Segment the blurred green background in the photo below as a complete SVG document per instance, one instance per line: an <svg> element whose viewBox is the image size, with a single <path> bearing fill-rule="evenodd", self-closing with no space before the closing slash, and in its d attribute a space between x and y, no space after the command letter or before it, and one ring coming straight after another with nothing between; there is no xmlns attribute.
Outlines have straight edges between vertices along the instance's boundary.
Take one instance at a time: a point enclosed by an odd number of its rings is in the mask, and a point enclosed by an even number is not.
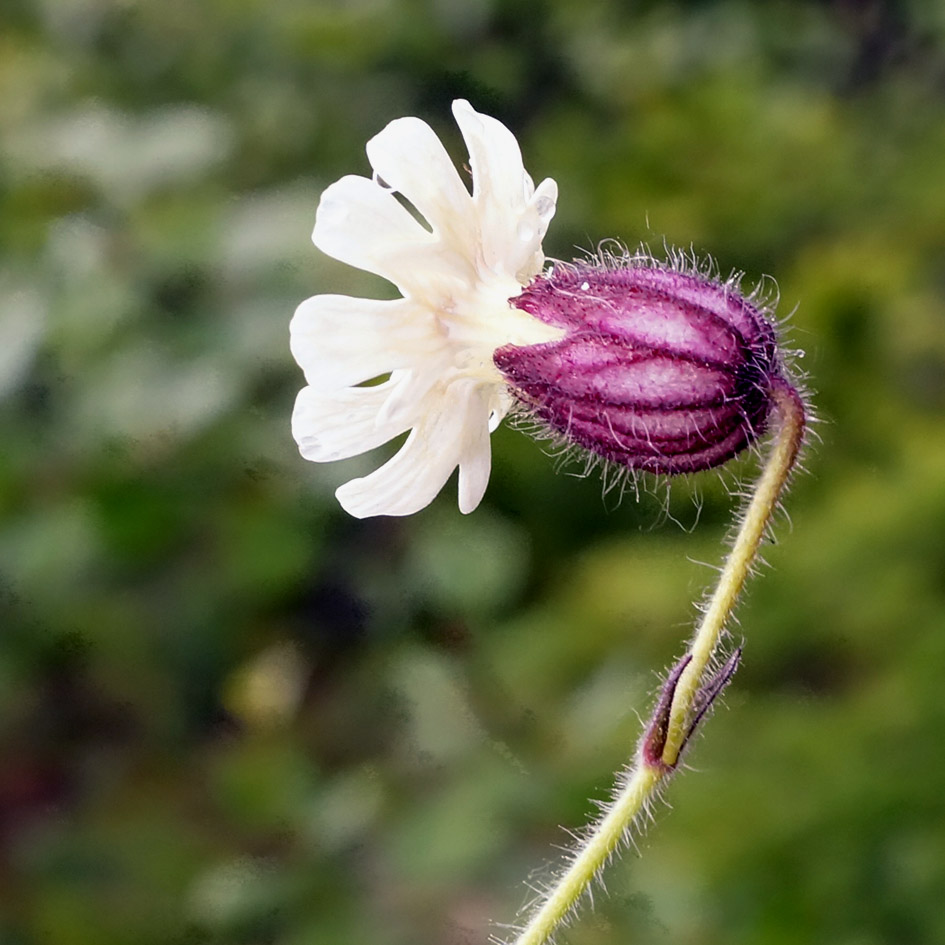
<svg viewBox="0 0 945 945"><path fill-rule="evenodd" d="M5 0L0 27L0 609L0 941L5 945L285 945L482 943L517 911L567 838L558 825L580 827L633 747L659 670L679 654L734 511L729 489L752 481L752 461L635 500L602 499L600 481L558 473L540 446L508 428L494 435L495 472L482 508L463 518L451 483L432 507L407 520L351 521L335 506L333 488L377 464L377 456L321 468L300 460L287 426L301 376L287 352L287 323L297 302L317 292L390 293L380 281L320 256L308 242L319 192L343 173L369 173L363 143L395 116L421 115L465 161L448 103L463 96L516 131L533 177L555 176L562 193L545 251L565 259L607 237L711 252L722 269L775 277L822 419L762 574L739 613L745 663L716 715L647 837L606 874L607 891L565 937L573 945L657 942L715 945L930 943L945 939L945 4L920 0L630 2L455 0Z"/></svg>

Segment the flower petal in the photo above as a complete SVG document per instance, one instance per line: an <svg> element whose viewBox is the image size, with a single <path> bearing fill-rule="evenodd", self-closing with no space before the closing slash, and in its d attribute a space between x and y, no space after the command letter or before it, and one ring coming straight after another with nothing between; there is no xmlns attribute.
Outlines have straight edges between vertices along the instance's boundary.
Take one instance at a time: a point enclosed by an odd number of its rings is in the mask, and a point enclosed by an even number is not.
<svg viewBox="0 0 945 945"><path fill-rule="evenodd" d="M476 112L466 100L456 100L451 107L468 149L473 177L473 197L478 203L487 199L506 212L519 212L533 192L532 182L525 170L519 146L513 134L498 119Z"/></svg>
<svg viewBox="0 0 945 945"><path fill-rule="evenodd" d="M366 148L369 159L377 175L393 190L405 197L422 215L441 238L457 237L464 251L472 250L475 231L472 200L445 148L428 124L417 118L407 117L390 122L386 128L369 141Z"/></svg>
<svg viewBox="0 0 945 945"><path fill-rule="evenodd" d="M479 445L480 427L485 428L488 420L477 384L467 381L460 381L432 394L423 414L398 453L369 476L350 481L336 490L336 497L348 513L360 518L378 515L407 516L425 507L434 499L459 463L468 455L470 480L465 505L471 509L477 491L483 486L481 449Z"/></svg>
<svg viewBox="0 0 945 945"><path fill-rule="evenodd" d="M309 387L303 388L298 395L292 417L292 433L304 458L316 462L328 462L347 458L373 449L400 434L410 427L412 421L403 419L385 424L377 421L384 401L399 382L400 377L395 375L389 380L373 387L354 387L328 394Z"/></svg>
<svg viewBox="0 0 945 945"><path fill-rule="evenodd" d="M541 244L555 211L558 192L556 182L549 178L542 181L523 210L513 231L505 230L506 239L500 245L500 238L496 239L496 252L502 255L508 267L523 286L540 273L544 263L544 256Z"/></svg>
<svg viewBox="0 0 945 945"><path fill-rule="evenodd" d="M355 385L400 368L407 368L423 359L440 344L433 319L429 311L404 299L383 301L336 295L318 295L303 301L297 308L290 325L290 345L293 356L303 369L308 383L316 389L327 391Z"/></svg>
<svg viewBox="0 0 945 945"><path fill-rule="evenodd" d="M459 464L458 491L458 502L461 513L467 514L475 510L484 496L491 472L491 412L482 391L477 390L469 405L468 434L466 448Z"/></svg>
<svg viewBox="0 0 945 945"><path fill-rule="evenodd" d="M476 274L467 259L443 245L436 235L426 230L397 199L391 192L372 180L356 176L346 176L328 187L323 193L318 207L312 239L316 246L328 255L355 267L378 274L396 285L405 296L424 296L431 285L472 284Z"/></svg>
<svg viewBox="0 0 945 945"><path fill-rule="evenodd" d="M534 268L534 255L540 251L541 240L554 213L557 191L556 183L549 179L542 182L537 192L524 167L519 146L514 136L500 121L476 112L465 100L457 100L453 105L453 112L468 147L474 182L473 195L480 218L481 254L486 267L499 274L518 278L521 270Z"/></svg>
<svg viewBox="0 0 945 945"><path fill-rule="evenodd" d="M386 399L380 414L381 422L397 423L408 417L414 417L429 395L436 399L439 395L431 392L434 388L445 389L444 380L450 371L449 360L441 358L436 360L432 359L424 364L422 369L401 372L401 380Z"/></svg>

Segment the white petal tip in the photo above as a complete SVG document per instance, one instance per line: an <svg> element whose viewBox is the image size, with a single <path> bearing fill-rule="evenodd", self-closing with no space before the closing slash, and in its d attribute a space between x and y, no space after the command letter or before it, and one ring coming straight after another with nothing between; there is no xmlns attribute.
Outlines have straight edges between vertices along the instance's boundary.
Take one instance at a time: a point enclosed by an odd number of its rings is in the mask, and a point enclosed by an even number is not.
<svg viewBox="0 0 945 945"><path fill-rule="evenodd" d="M366 478L352 480L336 489L335 496L344 511L358 519L382 516L399 517L409 516L429 505L435 496L424 497L406 495L385 497L374 489L365 486Z"/></svg>
<svg viewBox="0 0 945 945"><path fill-rule="evenodd" d="M340 487L335 494L338 501L344 511L353 517L360 520L382 514L363 507L355 500L349 500L343 493L342 495Z"/></svg>

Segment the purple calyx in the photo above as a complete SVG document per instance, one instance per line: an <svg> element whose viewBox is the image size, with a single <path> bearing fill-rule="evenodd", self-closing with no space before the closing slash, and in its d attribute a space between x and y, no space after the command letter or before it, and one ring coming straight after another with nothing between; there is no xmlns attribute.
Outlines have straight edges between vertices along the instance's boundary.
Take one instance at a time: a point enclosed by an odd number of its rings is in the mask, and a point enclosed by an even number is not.
<svg viewBox="0 0 945 945"><path fill-rule="evenodd" d="M494 360L515 395L539 421L559 435L605 459L633 469L672 474L707 469L725 462L762 435L772 408L771 385L781 374L774 327L767 318L731 286L657 266L632 263L617 268L586 265L560 266L534 280L511 304L566 332L559 341L527 346L508 345L495 351Z"/></svg>

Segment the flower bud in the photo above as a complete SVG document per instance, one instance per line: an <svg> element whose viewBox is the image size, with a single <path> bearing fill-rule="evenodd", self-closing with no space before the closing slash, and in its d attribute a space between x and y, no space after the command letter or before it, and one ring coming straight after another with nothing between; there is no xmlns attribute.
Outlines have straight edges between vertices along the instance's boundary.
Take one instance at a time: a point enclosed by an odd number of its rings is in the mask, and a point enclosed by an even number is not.
<svg viewBox="0 0 945 945"><path fill-rule="evenodd" d="M632 257L619 265L560 264L532 281L510 304L565 332L559 340L525 346L506 345L495 352L494 361L518 399L537 420L570 443L576 444L607 460L635 470L672 474L698 471L720 465L754 442L764 431L772 406L771 387L781 376L774 325L732 286Z"/></svg>

